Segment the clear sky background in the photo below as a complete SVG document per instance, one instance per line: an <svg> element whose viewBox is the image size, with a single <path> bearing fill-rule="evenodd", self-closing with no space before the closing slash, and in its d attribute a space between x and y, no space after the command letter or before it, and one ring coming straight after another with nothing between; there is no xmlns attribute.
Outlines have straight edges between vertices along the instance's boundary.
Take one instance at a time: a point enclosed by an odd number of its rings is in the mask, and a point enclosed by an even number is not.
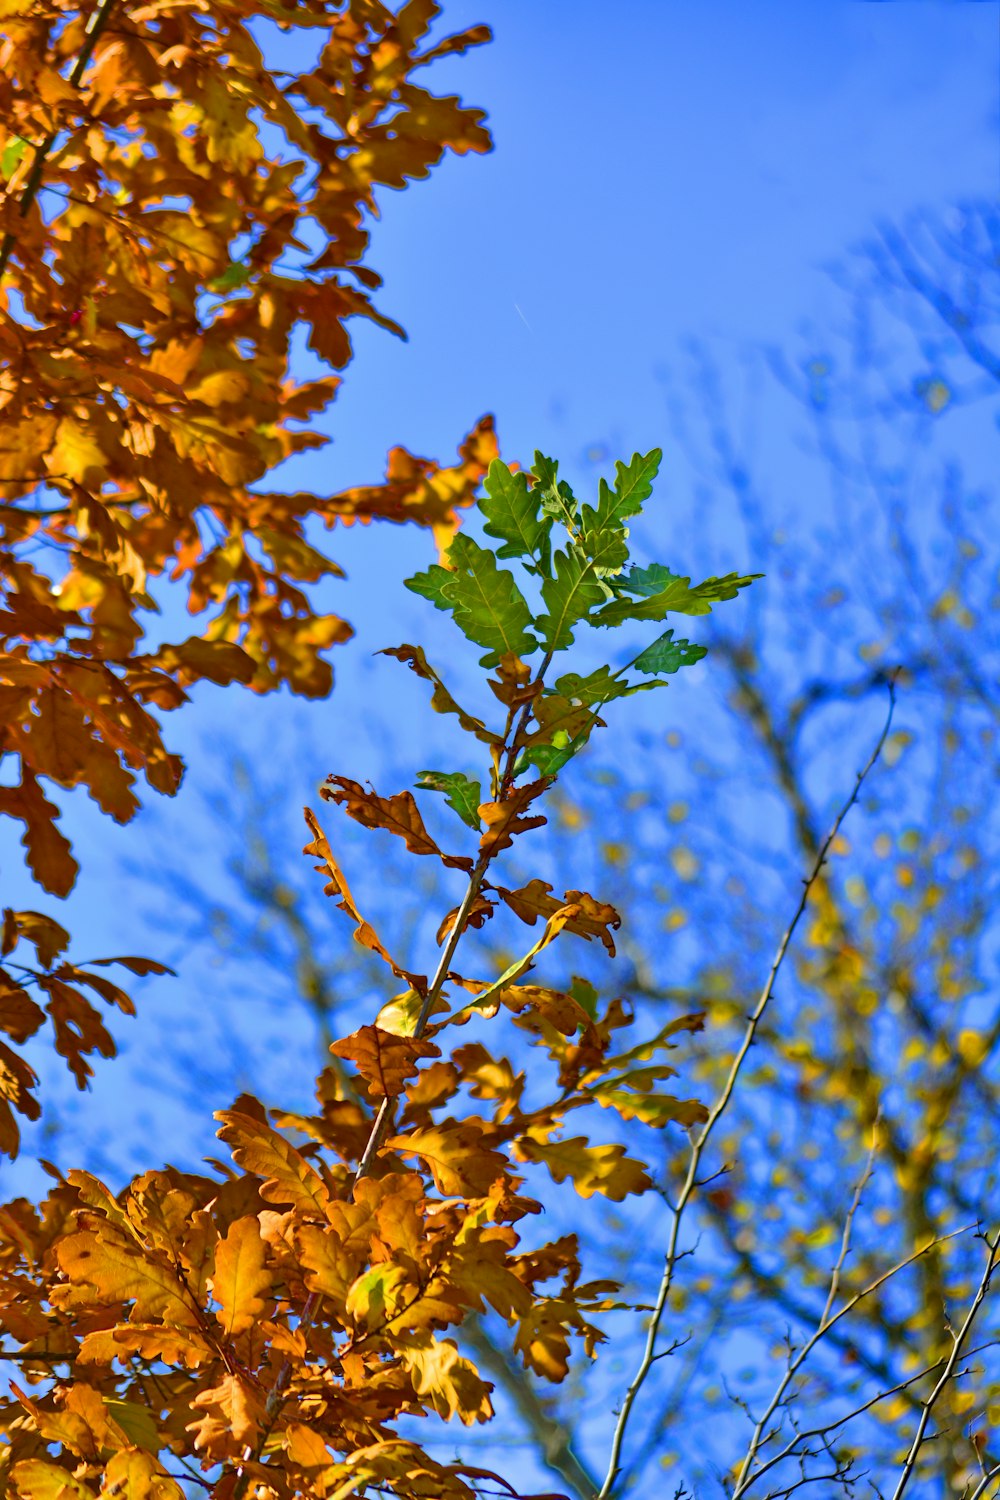
<svg viewBox="0 0 1000 1500"><path fill-rule="evenodd" d="M664 445L664 540L674 504L690 537L696 526L681 460L671 458L665 378L686 338L708 338L734 371L747 345L785 346L807 322L820 331L840 315L841 301L827 270L884 219L998 191L998 5L984 0L651 0L453 0L445 5L445 30L486 19L497 31L493 45L437 67L436 84L488 109L497 149L486 158L448 159L429 181L384 195L370 259L387 280L379 305L409 330L407 344L361 324L342 394L326 419L336 443L290 468L286 482L332 491L378 478L392 443L444 460L483 411L496 412L504 457L525 460L536 446L560 456L572 478L591 471L589 455L606 449L608 460ZM414 530L358 527L327 539L349 580L324 585L329 606L353 621L359 638L333 655L339 682L331 703L310 706L205 687L169 728L192 766L183 793L120 830L74 793L64 823L83 855L81 883L63 910L24 879L16 834L3 830L5 902L51 910L72 929L79 958L121 951L177 958L172 912L126 872L155 849L196 850L206 869L230 851L207 847L198 794L221 774L209 748L231 738L270 772L282 746L292 806L308 800L327 769L365 777L382 763L425 765L423 697L394 664L372 661L373 650L426 632L427 612L400 581L432 556L429 537ZM99 1065L94 1093L80 1102L58 1084L60 1134L46 1149L64 1165L77 1164L72 1132L121 1134L124 1110L141 1160L185 1155L188 1127L147 1098L153 1060L201 1001L212 974L194 956L177 979L139 986L141 1019L115 1022L124 1059ZM753 565L738 539L714 533L704 517L713 572ZM792 432L769 432L766 463L780 483L799 461ZM3 1174L5 1194L42 1185L28 1154ZM299 727L329 763L289 753ZM671 693L662 712L682 716L694 685ZM300 829L288 833L289 858L299 859ZM205 1134L210 1111L228 1100L205 1099ZM151 1118L160 1133L149 1156ZM297 374L313 373L304 351Z"/></svg>

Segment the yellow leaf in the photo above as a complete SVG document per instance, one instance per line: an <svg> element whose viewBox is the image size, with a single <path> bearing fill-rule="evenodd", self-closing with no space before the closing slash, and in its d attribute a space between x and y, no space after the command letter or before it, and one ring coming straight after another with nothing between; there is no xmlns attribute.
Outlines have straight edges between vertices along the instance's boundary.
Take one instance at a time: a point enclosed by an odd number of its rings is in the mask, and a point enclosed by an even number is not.
<svg viewBox="0 0 1000 1500"><path fill-rule="evenodd" d="M27 1459L16 1464L11 1473L14 1494L22 1500L93 1500L93 1492L66 1469L40 1459Z"/></svg>
<svg viewBox="0 0 1000 1500"><path fill-rule="evenodd" d="M989 1050L990 1043L987 1035L972 1029L963 1029L959 1034L957 1040L957 1050L963 1062L969 1067L976 1067L981 1063Z"/></svg>
<svg viewBox="0 0 1000 1500"><path fill-rule="evenodd" d="M239 1334L250 1328L263 1314L268 1304L263 1294L270 1290L273 1279L272 1272L265 1266L265 1247L261 1239L258 1221L255 1217L248 1216L231 1223L226 1237L217 1245L212 1289L214 1298L220 1305L215 1315L227 1335Z"/></svg>
<svg viewBox="0 0 1000 1500"><path fill-rule="evenodd" d="M205 376L189 393L191 398L213 407L241 400L246 395L250 383L247 375L237 371L217 371Z"/></svg>
<svg viewBox="0 0 1000 1500"><path fill-rule="evenodd" d="M153 1455L138 1449L129 1449L114 1454L106 1464L100 1494L120 1500L183 1500L183 1492L177 1483L162 1472Z"/></svg>
<svg viewBox="0 0 1000 1500"><path fill-rule="evenodd" d="M515 1145L521 1159L540 1162L546 1166L557 1183L569 1178L580 1195L588 1199L597 1192L618 1202L631 1194L641 1194L651 1187L652 1183L641 1163L625 1157L625 1148L618 1144L590 1146L585 1136L545 1144L523 1136Z"/></svg>
<svg viewBox="0 0 1000 1500"><path fill-rule="evenodd" d="M99 484L107 469L107 457L85 425L75 418L65 416L59 423L55 442L45 458L46 466L53 477L65 476L84 485Z"/></svg>
<svg viewBox="0 0 1000 1500"><path fill-rule="evenodd" d="M489 1396L492 1386L484 1382L471 1362L460 1355L453 1340L433 1341L426 1347L402 1350L402 1363L409 1372L417 1395L447 1421L457 1415L465 1425L487 1421L494 1415Z"/></svg>

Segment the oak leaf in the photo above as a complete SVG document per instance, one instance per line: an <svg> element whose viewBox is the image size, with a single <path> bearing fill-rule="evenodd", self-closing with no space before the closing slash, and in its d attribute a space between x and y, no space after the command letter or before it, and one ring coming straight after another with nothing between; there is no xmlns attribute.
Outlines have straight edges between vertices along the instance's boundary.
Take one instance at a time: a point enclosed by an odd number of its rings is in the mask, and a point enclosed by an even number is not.
<svg viewBox="0 0 1000 1500"><path fill-rule="evenodd" d="M94 1492L68 1470L48 1461L40 1459L26 1459L14 1464L10 1477L13 1487L13 1494L20 1500L94 1500Z"/></svg>
<svg viewBox="0 0 1000 1500"><path fill-rule="evenodd" d="M415 1129L404 1135L392 1136L385 1146L404 1155L416 1155L426 1164L439 1191L447 1196L480 1197L488 1192L493 1182L505 1172L508 1166L507 1157L492 1148L491 1139L484 1124L473 1117L460 1123L446 1121L432 1127Z"/></svg>
<svg viewBox="0 0 1000 1500"><path fill-rule="evenodd" d="M157 1319L181 1328L197 1327L197 1316L185 1287L174 1268L161 1262L155 1255L143 1252L141 1248L108 1238L95 1231L83 1230L61 1237L57 1247L58 1263L69 1283L54 1294L60 1304L70 1308L93 1301L104 1307L113 1308L132 1303L131 1319L137 1323Z"/></svg>
<svg viewBox="0 0 1000 1500"><path fill-rule="evenodd" d="M321 862L314 868L329 877L323 894L341 897L337 905L356 922L354 940L377 954L399 978L406 979L412 987L421 990L426 987L426 977L411 974L399 965L384 946L372 927L363 917L358 909L346 880L322 828L311 809L305 807L304 814L307 824L314 836L311 842L304 847L303 853L319 858Z"/></svg>
<svg viewBox="0 0 1000 1500"><path fill-rule="evenodd" d="M320 796L344 806L347 814L366 828L385 830L403 838L407 849L418 855L437 855L446 866L470 870L473 862L465 857L445 855L427 832L412 793L407 790L388 798L379 797L374 791L368 792L358 783L346 777L331 774L320 789Z"/></svg>
<svg viewBox="0 0 1000 1500"><path fill-rule="evenodd" d="M264 1179L260 1195L269 1203L291 1205L324 1219L331 1202L330 1193L319 1174L285 1137L255 1116L238 1110L216 1111L215 1118L223 1123L217 1134L231 1146L234 1161L246 1171Z"/></svg>
<svg viewBox="0 0 1000 1500"><path fill-rule="evenodd" d="M330 1045L330 1051L336 1056L355 1063L374 1097L396 1097L404 1091L407 1081L418 1073L419 1059L440 1056L440 1049L432 1043L383 1031L377 1025L366 1025L345 1038Z"/></svg>
<svg viewBox="0 0 1000 1500"><path fill-rule="evenodd" d="M568 930L587 939L597 936L612 957L616 952L610 929L618 929L621 925L621 917L614 907L578 890L567 890L562 901L551 895L552 887L550 883L534 877L526 886L513 890L500 887L493 887L505 902L526 925L534 925L540 916L547 919L563 906L573 903L579 910L566 925Z"/></svg>
<svg viewBox="0 0 1000 1500"><path fill-rule="evenodd" d="M184 1493L179 1484L165 1474L154 1456L136 1447L112 1454L105 1466L101 1493L109 1498L122 1496L124 1500L184 1500Z"/></svg>
<svg viewBox="0 0 1000 1500"><path fill-rule="evenodd" d="M225 1333L230 1336L244 1332L259 1320L268 1306L267 1294L273 1285L274 1273L266 1264L266 1248L261 1238L259 1224L255 1217L247 1216L233 1222L216 1247L211 1294L220 1305L215 1314Z"/></svg>
<svg viewBox="0 0 1000 1500"><path fill-rule="evenodd" d="M617 1202L632 1194L641 1194L654 1186L642 1164L625 1156L625 1147L617 1143L593 1147L585 1136L559 1141L542 1142L527 1135L516 1140L514 1149L522 1160L539 1162L546 1166L557 1184L569 1179L580 1196L587 1198L599 1193Z"/></svg>
<svg viewBox="0 0 1000 1500"><path fill-rule="evenodd" d="M459 1354L457 1345L451 1339L439 1340L430 1339L429 1343L401 1348L402 1364L410 1373L415 1391L423 1403L431 1405L446 1421L457 1415L465 1425L488 1421L494 1413L489 1394L493 1387L482 1379L472 1363Z"/></svg>
<svg viewBox="0 0 1000 1500"><path fill-rule="evenodd" d="M480 817L488 826L480 841L480 851L491 856L511 846L514 836L542 825L547 821L544 815L525 816L526 810L534 800L544 793L551 784L551 778L544 778L513 788L503 801L482 804L478 810Z"/></svg>

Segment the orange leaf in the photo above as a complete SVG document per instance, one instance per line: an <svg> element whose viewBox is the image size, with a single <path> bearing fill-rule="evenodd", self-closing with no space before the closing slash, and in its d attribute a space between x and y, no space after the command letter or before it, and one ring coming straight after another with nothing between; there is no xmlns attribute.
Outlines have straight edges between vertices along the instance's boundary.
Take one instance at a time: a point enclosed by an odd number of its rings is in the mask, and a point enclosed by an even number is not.
<svg viewBox="0 0 1000 1500"><path fill-rule="evenodd" d="M230 1336L244 1332L258 1321L268 1307L268 1300L263 1294L269 1292L273 1282L273 1272L265 1265L266 1253L257 1218L248 1216L233 1222L216 1248L212 1292L214 1299L221 1305L215 1314L225 1333Z"/></svg>
<svg viewBox="0 0 1000 1500"><path fill-rule="evenodd" d="M325 1218L331 1201L329 1192L318 1173L287 1139L261 1120L240 1111L216 1111L215 1118L223 1123L218 1135L232 1147L234 1161L246 1171L264 1179L260 1194L267 1202L293 1205L309 1213Z"/></svg>
<svg viewBox="0 0 1000 1500"><path fill-rule="evenodd" d="M335 1056L354 1062L374 1097L396 1097L403 1093L407 1081L416 1075L420 1058L440 1056L440 1049L432 1043L390 1033L372 1025L366 1025L345 1038L331 1045L330 1050Z"/></svg>
<svg viewBox="0 0 1000 1500"><path fill-rule="evenodd" d="M542 778L536 781L514 788L502 802L483 803L478 809L480 817L487 825L487 832L481 837L480 851L493 855L510 846L514 836L544 824L546 820L544 815L524 817L525 809L551 785L552 778Z"/></svg>

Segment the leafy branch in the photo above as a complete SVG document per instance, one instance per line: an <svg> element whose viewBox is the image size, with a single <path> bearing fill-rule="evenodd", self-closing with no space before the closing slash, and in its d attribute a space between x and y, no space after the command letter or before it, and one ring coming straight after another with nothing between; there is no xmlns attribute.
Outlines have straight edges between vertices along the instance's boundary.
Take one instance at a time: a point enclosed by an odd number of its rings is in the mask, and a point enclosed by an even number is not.
<svg viewBox="0 0 1000 1500"><path fill-rule="evenodd" d="M83 44L67 80L71 87L78 87L88 66L98 41L109 21L118 0L99 0L86 23ZM40 144L34 147L34 157L20 196L18 211L21 218L25 217L41 186L45 162L60 133L56 129L48 133ZM16 242L14 230L8 230L0 243L0 279L4 274Z"/></svg>

